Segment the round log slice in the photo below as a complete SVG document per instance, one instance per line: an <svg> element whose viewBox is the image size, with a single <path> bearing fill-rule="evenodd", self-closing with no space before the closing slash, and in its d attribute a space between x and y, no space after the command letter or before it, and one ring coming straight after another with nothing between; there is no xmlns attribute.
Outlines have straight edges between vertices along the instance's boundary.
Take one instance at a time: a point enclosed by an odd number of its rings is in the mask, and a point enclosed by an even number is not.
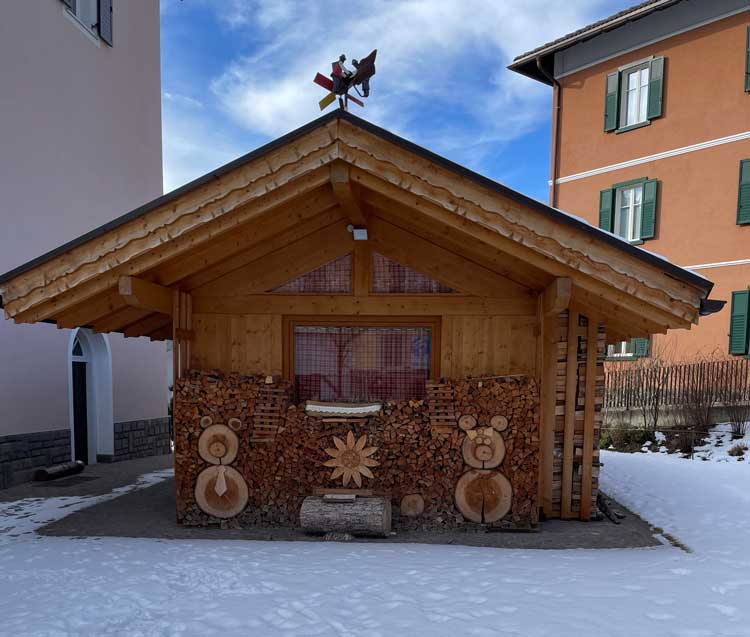
<svg viewBox="0 0 750 637"><path fill-rule="evenodd" d="M400 510L401 514L407 517L415 517L421 515L424 510L424 500L422 496L418 494L411 494L403 497L400 504Z"/></svg>
<svg viewBox="0 0 750 637"><path fill-rule="evenodd" d="M213 420L212 417L207 415L200 418L200 426L205 429L213 424Z"/></svg>
<svg viewBox="0 0 750 637"><path fill-rule="evenodd" d="M308 533L322 534L334 532L339 533L349 533L353 535L387 537L391 529L391 504L389 498L380 496L368 497L357 497L352 501L327 501L321 496L309 496L304 499L300 511L300 523L303 530Z"/></svg>
<svg viewBox="0 0 750 637"><path fill-rule="evenodd" d="M242 423L240 419L236 418L230 418L228 422L228 425L233 431L238 432L242 429Z"/></svg>
<svg viewBox="0 0 750 637"><path fill-rule="evenodd" d="M202 432L198 442L199 455L207 462L217 465L219 464L226 465L230 464L236 457L239 445L237 436L228 426L217 424L207 428Z"/></svg>
<svg viewBox="0 0 750 637"><path fill-rule="evenodd" d="M499 432L505 431L507 428L509 423L507 418L502 415L496 415L491 418L490 423L493 429Z"/></svg>
<svg viewBox="0 0 750 637"><path fill-rule="evenodd" d="M489 469L499 466L503 461L505 454L505 446L502 436L498 433L490 428L486 428L483 432L472 438L468 436L465 437L462 446L462 452L465 463L471 467L482 469Z"/></svg>
<svg viewBox="0 0 750 637"><path fill-rule="evenodd" d="M459 480L456 486L455 495L456 506L465 518L471 521L479 523L491 523L501 519L510 511L512 500L512 488L507 478L499 472L483 470L472 470L465 473Z"/></svg>
<svg viewBox="0 0 750 637"><path fill-rule="evenodd" d="M459 417L458 424L461 429L465 431L469 431L475 427L477 423L476 418L472 415L466 414Z"/></svg>
<svg viewBox="0 0 750 637"><path fill-rule="evenodd" d="M205 469L198 475L195 488L195 499L201 510L210 515L219 518L231 518L243 511L248 501L248 487L242 475L232 467L218 466L214 465ZM223 471L223 484L220 476Z"/></svg>

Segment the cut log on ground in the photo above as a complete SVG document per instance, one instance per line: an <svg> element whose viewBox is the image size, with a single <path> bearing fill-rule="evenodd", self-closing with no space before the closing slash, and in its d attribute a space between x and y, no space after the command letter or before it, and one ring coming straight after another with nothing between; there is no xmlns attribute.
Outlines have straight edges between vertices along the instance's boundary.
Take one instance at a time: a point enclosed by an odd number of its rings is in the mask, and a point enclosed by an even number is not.
<svg viewBox="0 0 750 637"><path fill-rule="evenodd" d="M409 517L415 517L421 515L424 511L425 505L423 497L418 494L411 494L403 497L400 504L400 514Z"/></svg>
<svg viewBox="0 0 750 637"><path fill-rule="evenodd" d="M376 496L370 497L358 497L352 502L337 502L327 501L321 496L309 496L304 499L300 511L300 523L303 530L308 533L319 534L334 533L349 533L356 536L368 536L387 537L391 530L391 504L389 498Z"/></svg>
<svg viewBox="0 0 750 637"><path fill-rule="evenodd" d="M84 470L85 465L82 461L78 460L49 466L35 471L33 478L36 481L47 481L78 474Z"/></svg>

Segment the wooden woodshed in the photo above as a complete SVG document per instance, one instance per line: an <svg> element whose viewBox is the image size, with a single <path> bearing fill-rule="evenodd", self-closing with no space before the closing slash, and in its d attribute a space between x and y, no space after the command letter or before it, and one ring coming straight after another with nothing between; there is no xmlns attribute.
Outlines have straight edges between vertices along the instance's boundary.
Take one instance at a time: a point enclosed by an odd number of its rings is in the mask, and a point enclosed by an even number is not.
<svg viewBox="0 0 750 637"><path fill-rule="evenodd" d="M534 525L539 516L588 519L595 515L599 468L598 449L605 344L691 326L714 308L709 281L565 213L542 204L343 111L335 111L0 278L5 317L21 323L41 322L173 342L175 386L174 422L178 520L200 525L236 517L239 524L298 524L301 504L307 496L384 496L399 527L480 523L510 526Z"/></svg>

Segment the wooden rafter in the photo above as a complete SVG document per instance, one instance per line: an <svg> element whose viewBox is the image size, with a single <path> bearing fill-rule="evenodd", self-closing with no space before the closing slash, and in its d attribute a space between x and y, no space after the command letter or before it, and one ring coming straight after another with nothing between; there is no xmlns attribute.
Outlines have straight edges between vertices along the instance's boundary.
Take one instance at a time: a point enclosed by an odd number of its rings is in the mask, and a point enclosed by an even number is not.
<svg viewBox="0 0 750 637"><path fill-rule="evenodd" d="M152 313L148 310L132 307L127 307L110 315L97 320L93 324L94 329L98 332L103 333L113 332L122 330L126 327L143 319Z"/></svg>
<svg viewBox="0 0 750 637"><path fill-rule="evenodd" d="M172 297L173 291L169 288L136 277L124 276L119 278L118 291L124 302L129 306L164 314L171 315L173 310L172 303Z"/></svg>
<svg viewBox="0 0 750 637"><path fill-rule="evenodd" d="M167 315L158 313L154 313L149 315L143 319L129 325L123 329L123 334L127 337L134 337L149 336L163 328L167 328L171 329L172 320L171 315Z"/></svg>
<svg viewBox="0 0 750 637"><path fill-rule="evenodd" d="M331 183L334 195L339 204L355 227L365 227L367 224L367 219L359 198L356 185L352 184L350 177L349 167L345 162L335 161L330 165Z"/></svg>

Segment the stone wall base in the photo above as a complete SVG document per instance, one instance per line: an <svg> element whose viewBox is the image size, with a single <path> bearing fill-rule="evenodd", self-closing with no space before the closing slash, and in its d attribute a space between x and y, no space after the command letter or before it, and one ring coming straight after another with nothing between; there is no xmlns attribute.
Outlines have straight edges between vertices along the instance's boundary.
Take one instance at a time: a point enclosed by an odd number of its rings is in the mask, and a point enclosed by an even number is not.
<svg viewBox="0 0 750 637"><path fill-rule="evenodd" d="M0 489L4 489L31 479L36 469L54 464L71 460L71 435L69 429L57 430L24 434L18 434L0 437Z"/></svg>
<svg viewBox="0 0 750 637"><path fill-rule="evenodd" d="M115 462L151 456L171 454L171 417L153 419L114 423L114 455L101 455L97 457L98 462Z"/></svg>

